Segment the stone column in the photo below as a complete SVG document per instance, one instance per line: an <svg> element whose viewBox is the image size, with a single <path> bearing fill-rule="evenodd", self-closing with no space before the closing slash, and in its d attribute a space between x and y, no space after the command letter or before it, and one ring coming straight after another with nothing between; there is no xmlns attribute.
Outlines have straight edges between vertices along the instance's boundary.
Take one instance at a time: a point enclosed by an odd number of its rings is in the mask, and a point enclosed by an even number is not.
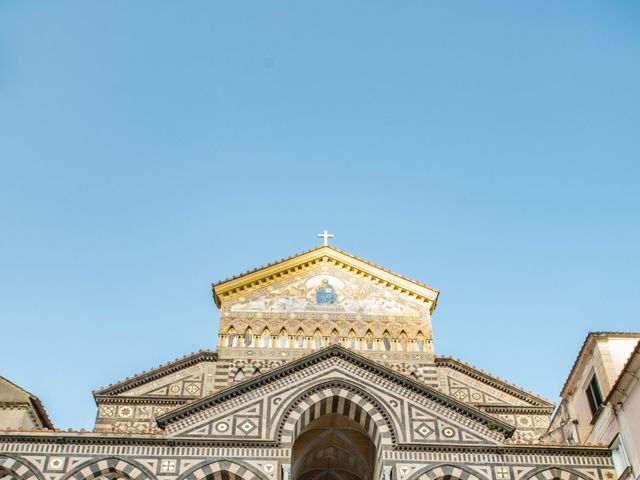
<svg viewBox="0 0 640 480"><path fill-rule="evenodd" d="M391 480L392 476L392 471L393 467L391 466L383 466L383 469L382 474L383 472L382 480Z"/></svg>
<svg viewBox="0 0 640 480"><path fill-rule="evenodd" d="M291 465L289 464L283 464L282 467L282 480L290 480L291 469Z"/></svg>

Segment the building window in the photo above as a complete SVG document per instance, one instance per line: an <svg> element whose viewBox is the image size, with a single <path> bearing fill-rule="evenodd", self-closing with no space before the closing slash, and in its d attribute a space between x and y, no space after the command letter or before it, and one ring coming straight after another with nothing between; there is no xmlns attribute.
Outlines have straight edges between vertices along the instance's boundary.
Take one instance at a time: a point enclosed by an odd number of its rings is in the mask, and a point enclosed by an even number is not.
<svg viewBox="0 0 640 480"><path fill-rule="evenodd" d="M602 396L598 381L595 373L594 373L585 393L586 393L592 415L596 414L595 413L603 402Z"/></svg>
<svg viewBox="0 0 640 480"><path fill-rule="evenodd" d="M618 478L626 478L630 465L624 446L619 435L618 434L611 444L612 457L614 465Z"/></svg>

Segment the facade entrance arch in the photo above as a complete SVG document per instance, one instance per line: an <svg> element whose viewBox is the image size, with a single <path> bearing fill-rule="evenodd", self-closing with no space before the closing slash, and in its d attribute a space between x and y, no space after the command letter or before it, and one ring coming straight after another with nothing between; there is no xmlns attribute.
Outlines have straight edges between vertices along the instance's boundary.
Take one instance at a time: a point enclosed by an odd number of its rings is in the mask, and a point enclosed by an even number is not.
<svg viewBox="0 0 640 480"><path fill-rule="evenodd" d="M291 480L373 480L377 463L376 447L364 428L353 420L343 415L333 413L317 418L304 428L294 442L291 451Z"/></svg>
<svg viewBox="0 0 640 480"><path fill-rule="evenodd" d="M378 449L386 445L391 446L395 444L397 437L389 415L381 405L371 396L358 387L347 382L341 381L330 381L312 387L292 401L286 409L278 427L278 436L283 446L291 446L302 430L313 421L323 416L333 414L343 415L361 426L374 443Z"/></svg>

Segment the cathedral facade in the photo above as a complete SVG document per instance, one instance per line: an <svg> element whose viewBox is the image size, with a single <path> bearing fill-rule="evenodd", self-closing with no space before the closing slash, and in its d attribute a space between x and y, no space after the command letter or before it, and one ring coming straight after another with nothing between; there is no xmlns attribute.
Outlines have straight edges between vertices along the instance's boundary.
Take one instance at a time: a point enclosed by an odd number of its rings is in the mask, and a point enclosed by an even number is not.
<svg viewBox="0 0 640 480"><path fill-rule="evenodd" d="M93 431L63 432L50 427L7 428L0 432L0 477L28 480L92 480L98 478L141 480L568 480L612 480L614 476L610 450L603 446L555 445L539 440L548 428L554 405L545 399L454 358L435 354L431 321L440 291L325 244L297 255L213 284L213 297L221 315L217 350L199 351L93 392L98 409Z"/></svg>

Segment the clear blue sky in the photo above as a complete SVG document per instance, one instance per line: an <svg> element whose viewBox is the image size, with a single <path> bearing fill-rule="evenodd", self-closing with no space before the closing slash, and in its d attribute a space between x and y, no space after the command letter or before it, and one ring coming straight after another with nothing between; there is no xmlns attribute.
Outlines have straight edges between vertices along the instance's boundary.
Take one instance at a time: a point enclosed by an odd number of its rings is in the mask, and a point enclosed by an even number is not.
<svg viewBox="0 0 640 480"><path fill-rule="evenodd" d="M96 411L90 391L201 348L215 348L218 313L211 298L210 283L317 245L316 232L331 229L338 247L439 288L443 292L433 319L436 352L456 356L554 400L588 330L639 330L640 211L640 2L498 1L274 1L0 1L0 8L0 308L2 359L0 373L38 394L59 427L92 427Z"/></svg>

